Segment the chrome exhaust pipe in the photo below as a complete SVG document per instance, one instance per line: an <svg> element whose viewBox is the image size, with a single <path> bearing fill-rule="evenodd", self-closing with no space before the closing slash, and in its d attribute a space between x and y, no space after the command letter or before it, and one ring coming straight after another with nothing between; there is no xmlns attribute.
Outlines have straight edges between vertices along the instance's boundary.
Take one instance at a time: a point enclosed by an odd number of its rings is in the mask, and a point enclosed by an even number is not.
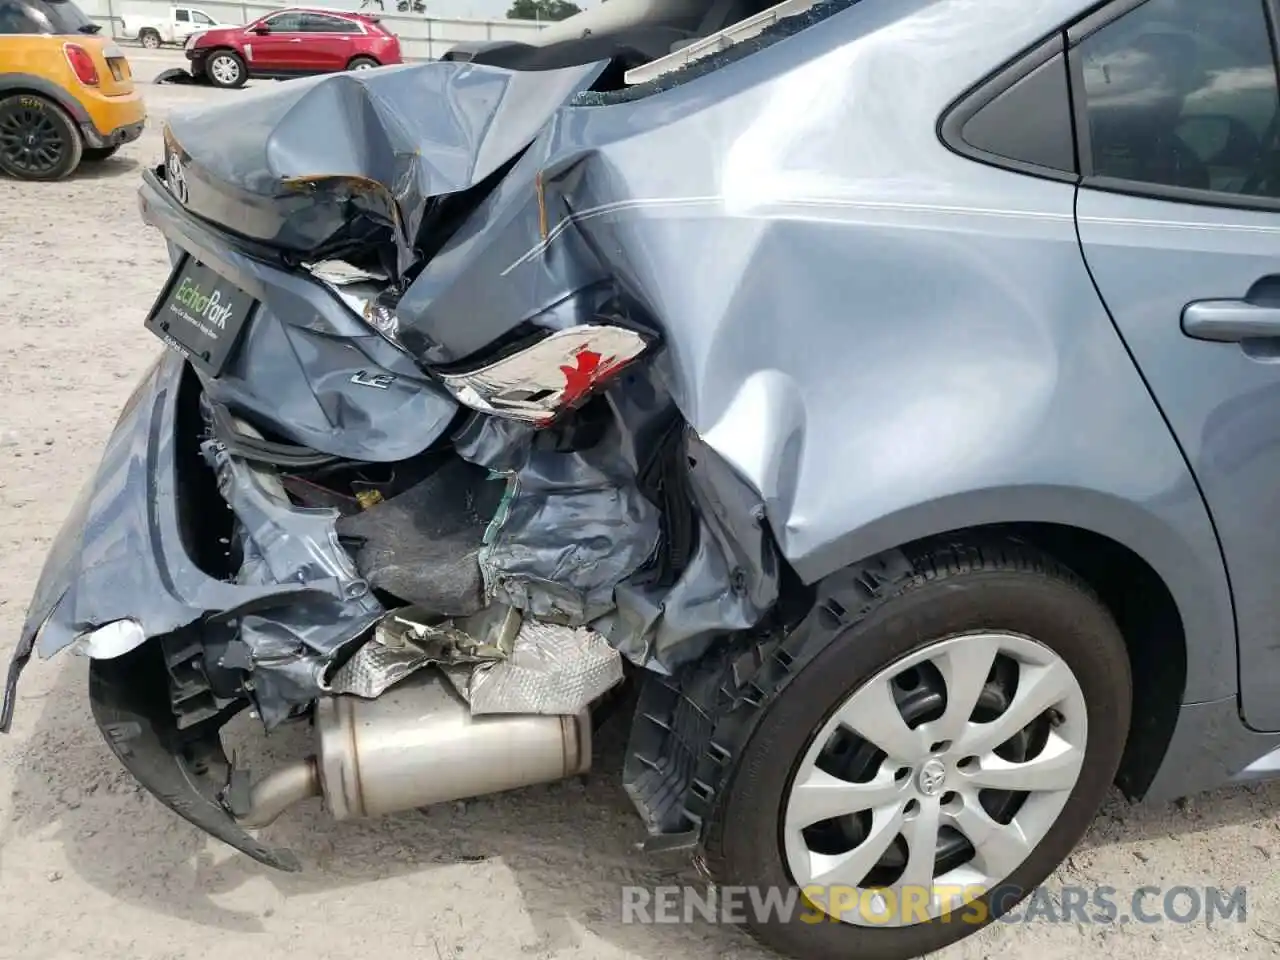
<svg viewBox="0 0 1280 960"><path fill-rule="evenodd" d="M262 779L251 790L250 811L238 820L245 827L265 826L295 802L320 795L335 820L376 816L558 780L589 771L591 763L591 722L588 710L574 716L514 715L471 716L469 707L445 678L432 671L421 671L372 700L346 695L319 699L315 711L317 755L285 766Z"/></svg>

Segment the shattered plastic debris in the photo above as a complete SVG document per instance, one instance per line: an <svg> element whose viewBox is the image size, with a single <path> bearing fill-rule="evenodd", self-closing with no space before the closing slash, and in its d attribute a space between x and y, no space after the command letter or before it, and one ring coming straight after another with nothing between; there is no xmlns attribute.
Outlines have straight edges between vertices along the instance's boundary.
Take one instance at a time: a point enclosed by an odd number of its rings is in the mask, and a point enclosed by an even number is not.
<svg viewBox="0 0 1280 960"><path fill-rule="evenodd" d="M505 660L473 666L447 666L444 671L461 695L468 701L473 715L512 714L573 715L584 709L623 679L621 655L602 636L590 629L565 627L526 620L517 635L512 653Z"/></svg>
<svg viewBox="0 0 1280 960"><path fill-rule="evenodd" d="M219 491L234 512L243 558L236 582L243 585L305 583L326 589L329 597L259 610L239 616L239 638L228 645L227 657L252 671L254 695L264 724L271 729L322 693L324 673L345 648L368 630L386 612L337 540L335 529L337 510L295 508L273 478L259 473L244 461L230 455L222 443L210 440L201 445L202 454L217 475Z"/></svg>
<svg viewBox="0 0 1280 960"><path fill-rule="evenodd" d="M495 607L461 621L446 620L435 623L420 622L421 614L411 608L391 613L378 624L371 640L365 644L344 664L335 671L325 687L326 692L375 699L392 686L424 667L434 664L472 664L503 659L510 655L520 623L519 613L508 607Z"/></svg>

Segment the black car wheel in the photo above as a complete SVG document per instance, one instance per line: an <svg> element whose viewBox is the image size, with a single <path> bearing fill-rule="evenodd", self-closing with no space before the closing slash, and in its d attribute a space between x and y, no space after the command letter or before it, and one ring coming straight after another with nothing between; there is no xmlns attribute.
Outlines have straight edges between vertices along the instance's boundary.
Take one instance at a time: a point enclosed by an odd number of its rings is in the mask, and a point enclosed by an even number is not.
<svg viewBox="0 0 1280 960"><path fill-rule="evenodd" d="M243 87L248 78L246 66L242 58L234 51L220 50L209 56L205 66L205 75L214 86L227 89Z"/></svg>
<svg viewBox="0 0 1280 960"><path fill-rule="evenodd" d="M716 884L800 891L794 912L746 917L753 934L774 949L807 960L905 960L938 950L976 931L1016 905L1056 868L1084 834L1114 778L1128 732L1131 704L1130 671L1124 640L1108 611L1073 574L1025 545L1004 542L990 547L936 547L909 558L899 553L895 570L839 573L821 585L815 609L751 680L756 713L716 729L715 741L740 755L710 822L703 858Z"/></svg>
<svg viewBox="0 0 1280 960"><path fill-rule="evenodd" d="M147 28L141 31L139 35L139 40L142 46L147 49L158 49L162 43L159 33L153 29Z"/></svg>
<svg viewBox="0 0 1280 960"><path fill-rule="evenodd" d="M374 69L380 66L378 61L370 57L362 57L353 58L348 65L348 70L354 71Z"/></svg>
<svg viewBox="0 0 1280 960"><path fill-rule="evenodd" d="M119 151L119 145L100 148L85 147L83 150L82 161L87 163L92 162L102 162L114 156Z"/></svg>
<svg viewBox="0 0 1280 960"><path fill-rule="evenodd" d="M0 100L0 170L12 177L26 180L49 181L63 179L76 169L80 162L83 146L79 132L68 116L60 107L41 97L29 94L19 94Z"/></svg>

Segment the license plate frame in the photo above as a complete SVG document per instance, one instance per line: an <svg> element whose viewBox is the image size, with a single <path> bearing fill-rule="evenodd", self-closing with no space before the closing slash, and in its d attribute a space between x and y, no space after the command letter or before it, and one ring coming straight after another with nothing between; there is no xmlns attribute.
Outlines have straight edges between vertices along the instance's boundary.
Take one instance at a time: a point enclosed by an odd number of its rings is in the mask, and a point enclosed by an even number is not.
<svg viewBox="0 0 1280 960"><path fill-rule="evenodd" d="M188 254L172 269L170 277L143 324L147 329L199 369L214 377L220 375L232 355L257 305L253 297L212 268Z"/></svg>

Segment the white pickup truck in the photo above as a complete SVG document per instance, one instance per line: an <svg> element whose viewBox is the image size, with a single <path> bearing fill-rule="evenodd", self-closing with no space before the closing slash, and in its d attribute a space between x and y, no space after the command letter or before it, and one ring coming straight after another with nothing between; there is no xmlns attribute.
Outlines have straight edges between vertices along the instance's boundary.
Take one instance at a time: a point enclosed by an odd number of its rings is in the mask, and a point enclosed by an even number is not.
<svg viewBox="0 0 1280 960"><path fill-rule="evenodd" d="M143 46L150 49L158 48L163 44L184 44L190 35L210 29L230 25L219 22L206 12L196 7L176 6L170 8L168 18L160 18L139 13L125 12L121 18L122 33L125 39L136 40Z"/></svg>

